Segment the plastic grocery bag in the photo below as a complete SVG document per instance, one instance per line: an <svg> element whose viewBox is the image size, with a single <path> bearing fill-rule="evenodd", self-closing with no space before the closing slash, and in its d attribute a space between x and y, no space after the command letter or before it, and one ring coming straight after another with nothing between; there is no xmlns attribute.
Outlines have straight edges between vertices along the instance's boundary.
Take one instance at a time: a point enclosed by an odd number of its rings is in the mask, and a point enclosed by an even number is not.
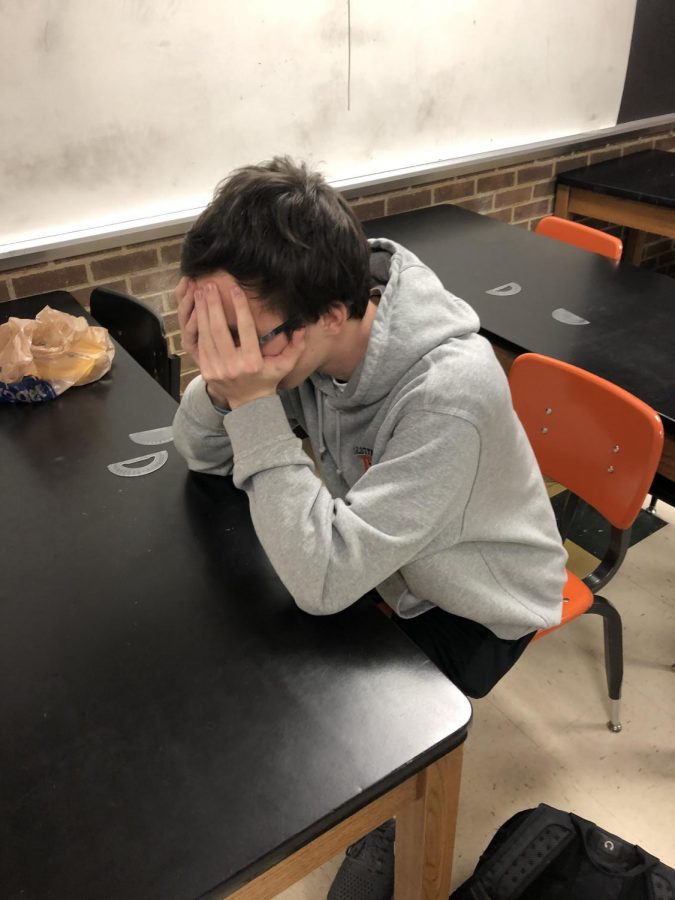
<svg viewBox="0 0 675 900"><path fill-rule="evenodd" d="M45 306L34 319L9 318L5 324L0 325L0 403L33 403L53 399L71 387L90 383L99 379L110 370L114 353L114 346L107 330L98 326L90 326L84 316L74 316Z"/></svg>

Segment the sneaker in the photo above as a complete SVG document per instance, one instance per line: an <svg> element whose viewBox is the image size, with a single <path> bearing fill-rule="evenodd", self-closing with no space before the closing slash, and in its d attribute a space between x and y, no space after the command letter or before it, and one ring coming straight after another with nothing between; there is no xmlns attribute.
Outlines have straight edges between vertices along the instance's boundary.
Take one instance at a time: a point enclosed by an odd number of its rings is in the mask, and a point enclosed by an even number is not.
<svg viewBox="0 0 675 900"><path fill-rule="evenodd" d="M394 885L394 856L395 820L392 819L380 826L347 849L345 858L342 863L328 893L328 900L392 900Z"/></svg>

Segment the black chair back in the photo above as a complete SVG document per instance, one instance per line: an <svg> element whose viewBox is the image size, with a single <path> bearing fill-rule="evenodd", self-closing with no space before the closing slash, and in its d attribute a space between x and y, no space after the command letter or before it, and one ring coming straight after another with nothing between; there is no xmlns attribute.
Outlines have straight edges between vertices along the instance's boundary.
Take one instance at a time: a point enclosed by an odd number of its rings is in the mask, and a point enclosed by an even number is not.
<svg viewBox="0 0 675 900"><path fill-rule="evenodd" d="M129 295L107 288L96 288L91 292L90 305L91 313L98 323L108 329L112 337L176 400L180 401L180 358L169 353L167 340L163 322L160 316L139 300Z"/></svg>

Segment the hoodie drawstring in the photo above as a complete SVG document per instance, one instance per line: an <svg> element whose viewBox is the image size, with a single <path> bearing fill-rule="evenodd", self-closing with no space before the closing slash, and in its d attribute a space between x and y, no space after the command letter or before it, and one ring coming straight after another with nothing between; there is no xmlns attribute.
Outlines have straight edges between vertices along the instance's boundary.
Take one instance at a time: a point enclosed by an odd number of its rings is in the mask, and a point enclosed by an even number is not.
<svg viewBox="0 0 675 900"><path fill-rule="evenodd" d="M326 452L323 430L323 420L324 416L323 413L324 395L316 386L314 388L317 401L318 419L318 429L320 442L319 451L319 456L322 460Z"/></svg>
<svg viewBox="0 0 675 900"><path fill-rule="evenodd" d="M340 477L342 475L341 460L341 438L340 415L340 411L336 409L336 454L337 458L336 462L337 468L337 473Z"/></svg>
<svg viewBox="0 0 675 900"><path fill-rule="evenodd" d="M319 449L319 458L322 460L327 450L325 443L323 427L324 423L324 411L325 395L315 386L314 388L317 401L318 421L318 429L320 442ZM340 411L336 409L336 470L338 475L342 476L342 470L340 462L341 454L341 442Z"/></svg>

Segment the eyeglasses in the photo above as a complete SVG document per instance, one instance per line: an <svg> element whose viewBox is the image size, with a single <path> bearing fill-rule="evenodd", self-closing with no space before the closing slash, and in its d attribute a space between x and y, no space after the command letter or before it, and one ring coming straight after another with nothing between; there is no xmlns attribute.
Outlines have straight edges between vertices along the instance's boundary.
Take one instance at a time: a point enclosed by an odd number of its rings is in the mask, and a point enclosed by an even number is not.
<svg viewBox="0 0 675 900"><path fill-rule="evenodd" d="M259 346L263 346L269 342L275 337L280 334L284 334L289 338L291 337L292 333L300 327L302 323L300 319L296 317L292 317L279 325L267 333L258 338Z"/></svg>

